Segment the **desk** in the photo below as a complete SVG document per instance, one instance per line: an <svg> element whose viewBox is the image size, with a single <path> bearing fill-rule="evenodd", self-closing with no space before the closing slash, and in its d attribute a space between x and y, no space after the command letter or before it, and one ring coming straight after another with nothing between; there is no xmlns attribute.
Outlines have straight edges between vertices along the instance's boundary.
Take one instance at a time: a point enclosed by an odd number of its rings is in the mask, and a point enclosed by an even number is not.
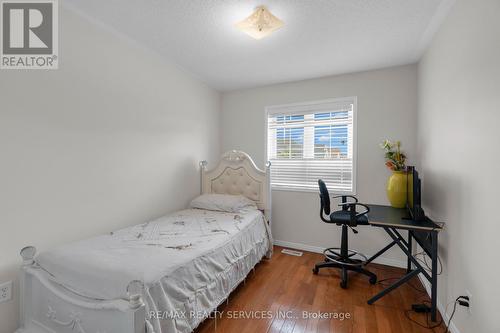
<svg viewBox="0 0 500 333"><path fill-rule="evenodd" d="M406 209L399 209L388 206L374 205L368 205L370 209L368 216L368 221L371 226L383 228L392 239L393 241L381 250L368 259L367 264L371 262L397 244L407 256L407 272L403 277L368 300L368 304L372 304L379 299L421 273L431 283L431 317L432 321L436 321L437 307L437 273L438 251L438 234L443 228L443 224L436 223L427 218L425 221L414 221L408 218L408 214ZM431 269L429 273L412 254L412 243L414 239L417 242L431 259ZM408 230L408 238L406 241L398 230ZM412 263L416 267L412 270Z"/></svg>

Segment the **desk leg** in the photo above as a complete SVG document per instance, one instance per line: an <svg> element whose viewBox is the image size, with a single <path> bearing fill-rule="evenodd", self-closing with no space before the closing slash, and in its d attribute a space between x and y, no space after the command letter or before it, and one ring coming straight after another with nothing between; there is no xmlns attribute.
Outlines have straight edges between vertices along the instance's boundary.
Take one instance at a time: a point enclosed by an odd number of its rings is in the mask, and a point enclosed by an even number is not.
<svg viewBox="0 0 500 333"><path fill-rule="evenodd" d="M436 322L437 318L436 313L437 315L437 285L438 281L437 276L438 249L438 233L435 231L431 231L431 239L432 247L431 251L432 257L432 261L431 296L431 320Z"/></svg>
<svg viewBox="0 0 500 333"><path fill-rule="evenodd" d="M392 247L397 244L397 241L393 240L392 242L379 251L366 261L365 265L369 264L371 262L378 257L384 253Z"/></svg>
<svg viewBox="0 0 500 333"><path fill-rule="evenodd" d="M410 254L413 254L412 247L412 231L409 230L408 233L408 247ZM411 265L412 263L410 258L408 256L407 258L407 273L411 272L412 269Z"/></svg>
<svg viewBox="0 0 500 333"><path fill-rule="evenodd" d="M397 288L407 282L414 277L418 275L421 271L420 269L417 269L412 271L390 286L386 288L368 300L367 303L371 305L372 304L393 290Z"/></svg>
<svg viewBox="0 0 500 333"><path fill-rule="evenodd" d="M388 227L384 227L384 229L394 241L408 257L411 262L415 265L416 269L412 270L405 275L395 283L381 291L377 294L368 300L368 304L372 304L379 299L408 281L414 277L421 273L431 282L431 277L424 269L421 265L412 255L408 248L408 244L401 234L396 230Z"/></svg>
<svg viewBox="0 0 500 333"><path fill-rule="evenodd" d="M397 230L385 227L384 229L389 235L396 243L407 256L411 261L426 278L429 281L431 281L431 275L424 269L423 268L419 262L414 258L408 248L408 244L406 241ZM414 271L416 270L412 270L412 272Z"/></svg>

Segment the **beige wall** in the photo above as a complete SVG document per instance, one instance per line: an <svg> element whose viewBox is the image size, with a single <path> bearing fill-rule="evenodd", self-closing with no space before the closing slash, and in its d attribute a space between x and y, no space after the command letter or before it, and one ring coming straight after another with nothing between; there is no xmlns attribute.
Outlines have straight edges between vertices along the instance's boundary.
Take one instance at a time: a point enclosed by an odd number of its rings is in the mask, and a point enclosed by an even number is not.
<svg viewBox="0 0 500 333"><path fill-rule="evenodd" d="M439 301L443 307L468 290L472 295L471 314L459 306L453 322L461 333L474 332L489 333L500 332L500 320L498 316L500 289L497 281L500 271L498 264L498 236L500 232L500 219L495 211L499 201L500 180L498 176L500 135L498 127L500 123L500 19L500 0L458 0L419 65L419 113L418 148L423 179L423 195L425 211L437 220L446 222L445 231L441 233L440 254L445 268L439 282Z"/></svg>
<svg viewBox="0 0 500 333"><path fill-rule="evenodd" d="M72 12L62 8L60 15L60 69L53 71L0 71L0 282L16 279L20 263L19 250L26 245L34 245L42 250L54 246L150 219L185 206L192 197L199 193L198 161L202 159L213 161L219 157L219 123L220 95L191 77L175 66L156 55L83 19ZM14 300L0 305L0 333L12 333L17 326L18 310L18 286L16 280Z"/></svg>
<svg viewBox="0 0 500 333"><path fill-rule="evenodd" d="M357 193L361 202L386 204L385 185L389 173L384 166L383 153L378 145L385 138L400 139L411 160L416 156L416 145L417 78L415 65L410 65L379 70L269 86L223 94L222 109L222 145L224 150L233 149L242 149L254 157L259 166L263 167L265 160L265 106L349 96L358 96L358 115L357 119L358 143ZM277 240L300 244L312 250L337 245L340 241L340 228L322 223L319 217L319 201L317 193L273 191L273 236ZM388 242L388 238L382 230L370 227L360 227L360 233L351 237L351 246L368 254L373 254ZM390 264L402 263L403 257L398 249L385 255L383 262Z"/></svg>

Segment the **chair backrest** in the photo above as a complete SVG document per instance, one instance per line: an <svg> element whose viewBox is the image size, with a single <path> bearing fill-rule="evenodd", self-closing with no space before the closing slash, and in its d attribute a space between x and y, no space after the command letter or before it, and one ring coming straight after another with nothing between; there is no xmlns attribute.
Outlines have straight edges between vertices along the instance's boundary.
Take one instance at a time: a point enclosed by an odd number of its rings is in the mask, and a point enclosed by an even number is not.
<svg viewBox="0 0 500 333"><path fill-rule="evenodd" d="M324 181L320 179L319 178L318 182L320 193L321 206L322 206L324 212L327 216L330 215L331 211L330 206L330 198L328 190Z"/></svg>

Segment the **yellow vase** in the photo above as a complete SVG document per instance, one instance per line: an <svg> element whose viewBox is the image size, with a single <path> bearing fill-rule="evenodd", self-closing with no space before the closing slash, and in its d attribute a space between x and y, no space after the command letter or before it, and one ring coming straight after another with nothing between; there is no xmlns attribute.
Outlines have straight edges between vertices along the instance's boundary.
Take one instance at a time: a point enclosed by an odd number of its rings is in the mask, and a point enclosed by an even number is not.
<svg viewBox="0 0 500 333"><path fill-rule="evenodd" d="M407 173L403 171L394 171L392 175L389 178L387 184L387 195L392 207L397 208L405 208L407 201Z"/></svg>

